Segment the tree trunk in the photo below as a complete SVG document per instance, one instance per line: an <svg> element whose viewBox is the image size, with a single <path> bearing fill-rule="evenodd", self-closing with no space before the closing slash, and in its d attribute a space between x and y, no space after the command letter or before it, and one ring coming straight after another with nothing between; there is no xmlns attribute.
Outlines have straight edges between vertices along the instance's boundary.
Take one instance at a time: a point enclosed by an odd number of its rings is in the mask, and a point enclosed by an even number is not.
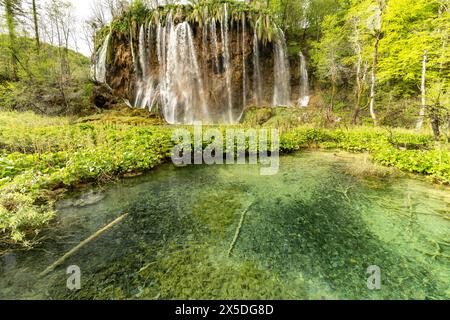
<svg viewBox="0 0 450 320"><path fill-rule="evenodd" d="M439 114L440 114L441 107L439 99L432 105L434 106L430 106L430 112L431 126L433 131L434 137L435 140L438 141L440 137L440 118Z"/></svg>
<svg viewBox="0 0 450 320"><path fill-rule="evenodd" d="M334 102L336 91L336 85L334 80L332 80L332 85L331 98L329 111L330 115L333 111L334 109Z"/></svg>
<svg viewBox="0 0 450 320"><path fill-rule="evenodd" d="M34 26L35 35L36 47L38 53L39 53L40 47L39 31L38 22L38 17L37 13L36 0L32 0L32 7Z"/></svg>
<svg viewBox="0 0 450 320"><path fill-rule="evenodd" d="M424 52L422 68L421 92L421 107L419 115L419 118L416 125L416 129L419 130L422 128L424 120L426 109L426 71L427 55L427 51L425 50Z"/></svg>
<svg viewBox="0 0 450 320"><path fill-rule="evenodd" d="M449 111L447 115L447 119L448 125L447 124L448 137L448 141L450 144L450 113Z"/></svg>
<svg viewBox="0 0 450 320"><path fill-rule="evenodd" d="M15 30L14 13L14 9L12 0L5 0L5 12L8 31L9 41L9 47L11 60L12 72L12 77L14 81L18 79L16 48L15 40L16 40Z"/></svg>
<svg viewBox="0 0 450 320"><path fill-rule="evenodd" d="M377 34L375 40L374 50L373 57L373 62L371 76L371 81L370 102L370 114L372 118L375 127L376 125L377 127L377 117L375 111L375 99L376 91L375 93L376 85L376 75L378 64L378 50L380 38L380 32L377 32Z"/></svg>
<svg viewBox="0 0 450 320"><path fill-rule="evenodd" d="M431 124L434 136L435 141L438 141L440 137L439 119L432 117Z"/></svg>
<svg viewBox="0 0 450 320"><path fill-rule="evenodd" d="M362 91L361 71L362 63L362 51L361 46L359 40L359 34L356 24L355 26L355 32L356 36L355 43L356 52L358 57L356 68L356 81L357 85L355 91L355 106L352 124L355 125L358 123L359 119L360 107Z"/></svg>

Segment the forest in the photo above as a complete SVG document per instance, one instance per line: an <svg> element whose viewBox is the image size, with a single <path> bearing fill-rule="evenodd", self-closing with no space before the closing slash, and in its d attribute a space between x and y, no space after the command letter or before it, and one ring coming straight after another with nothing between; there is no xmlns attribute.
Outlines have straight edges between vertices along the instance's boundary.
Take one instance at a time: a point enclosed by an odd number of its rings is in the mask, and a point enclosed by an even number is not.
<svg viewBox="0 0 450 320"><path fill-rule="evenodd" d="M179 1L137 0L94 0L81 4L68 0L0 0L0 283L0 299L450 299L450 223L450 4L448 0L205 0ZM179 130L194 133L187 150L208 149L218 144L239 153L239 140L223 140L230 128L260 135L253 151L251 140L242 142L244 155L266 151L261 134L272 128L279 138L280 169L273 177L261 177L255 169L264 164L177 166L171 163ZM64 266L79 265L84 275L82 289L67 290ZM366 268L379 264L384 276L382 290L367 290ZM194 142L198 123L215 135L204 134Z"/></svg>

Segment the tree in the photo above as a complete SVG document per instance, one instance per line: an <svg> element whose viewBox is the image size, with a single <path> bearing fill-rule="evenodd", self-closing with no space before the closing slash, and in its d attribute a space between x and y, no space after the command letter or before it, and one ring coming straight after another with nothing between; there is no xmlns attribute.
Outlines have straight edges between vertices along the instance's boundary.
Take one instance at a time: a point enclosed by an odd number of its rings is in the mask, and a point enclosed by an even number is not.
<svg viewBox="0 0 450 320"><path fill-rule="evenodd" d="M348 55L350 50L346 35L342 30L344 23L343 17L335 15L326 16L322 24L322 28L324 32L320 41L313 44L312 61L316 67L316 71L322 83L330 83L331 91L329 107L329 111L332 112L334 108L335 98L337 87L344 77L344 73L347 69L344 63L343 58Z"/></svg>
<svg viewBox="0 0 450 320"><path fill-rule="evenodd" d="M360 17L355 17L351 20L352 26L353 24L354 35L352 38L353 48L356 55L355 66L355 77L356 81L355 92L355 104L353 117L352 122L353 126L359 122L359 115L361 108L361 104L362 96L365 90L365 84L367 72L367 61L363 56L363 46L360 33Z"/></svg>
<svg viewBox="0 0 450 320"><path fill-rule="evenodd" d="M372 21L369 25L369 27L373 32L374 43L373 48L373 55L371 75L370 100L370 114L372 119L375 126L377 125L377 117L375 111L375 101L376 89L378 62L378 58L379 44L382 37L382 23L383 15L385 11L386 7L386 0L377 0L377 5L378 6L374 7L375 12L373 16Z"/></svg>
<svg viewBox="0 0 450 320"><path fill-rule="evenodd" d="M416 125L416 129L419 130L422 128L426 109L426 72L427 56L427 52L425 49L424 53L422 66L422 71L421 90L422 102L418 121Z"/></svg>
<svg viewBox="0 0 450 320"><path fill-rule="evenodd" d="M1 0L2 4L4 5L5 11L6 24L8 32L8 40L9 38L8 48L10 55L10 61L12 68L12 76L13 80L17 80L18 76L18 62L19 64L16 45L16 21L18 13L21 11L21 2L18 0Z"/></svg>
<svg viewBox="0 0 450 320"><path fill-rule="evenodd" d="M37 11L36 0L32 0L32 9L34 28L35 38L37 51L39 54L40 46L39 30L38 21L38 15Z"/></svg>

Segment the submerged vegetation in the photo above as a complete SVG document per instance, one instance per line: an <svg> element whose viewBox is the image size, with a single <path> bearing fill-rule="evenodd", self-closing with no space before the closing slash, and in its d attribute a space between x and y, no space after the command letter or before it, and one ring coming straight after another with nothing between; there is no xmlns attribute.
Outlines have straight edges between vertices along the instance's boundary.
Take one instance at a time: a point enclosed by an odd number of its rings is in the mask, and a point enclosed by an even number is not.
<svg viewBox="0 0 450 320"><path fill-rule="evenodd" d="M335 151L308 151L282 156L279 175L268 177L260 176L258 166L193 166L178 168L164 164L143 176L122 180L107 189L74 194L58 203L57 227L46 233L53 241L45 241L35 250L10 253L18 260L14 269L6 268L0 276L2 282L1 297L64 299L343 299L438 299L449 297L448 253L450 248L446 245L449 232L446 208L448 194L445 188L433 188L424 182L408 178L356 178L345 173L347 167L362 159L364 155ZM79 243L124 213L130 213L122 222L69 258L64 265L44 277L37 276ZM83 271L83 290L67 291L65 265L77 264ZM379 265L383 271L383 290L367 290L366 268L371 264ZM97 194L97 199L83 205L77 200L92 197ZM234 250L228 255L231 244ZM240 230L238 239L235 230ZM242 213L246 213L242 223Z"/></svg>

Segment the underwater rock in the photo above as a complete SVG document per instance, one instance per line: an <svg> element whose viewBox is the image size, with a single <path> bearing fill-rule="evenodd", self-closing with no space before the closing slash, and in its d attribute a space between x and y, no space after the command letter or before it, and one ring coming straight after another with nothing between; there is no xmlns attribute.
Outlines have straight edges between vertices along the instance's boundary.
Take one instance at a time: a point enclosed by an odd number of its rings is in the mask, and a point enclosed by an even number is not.
<svg viewBox="0 0 450 320"><path fill-rule="evenodd" d="M84 194L77 198L59 201L56 205L56 209L61 209L71 207L83 207L87 206L92 205L104 199L105 195L103 193L96 191L88 191L90 192Z"/></svg>

